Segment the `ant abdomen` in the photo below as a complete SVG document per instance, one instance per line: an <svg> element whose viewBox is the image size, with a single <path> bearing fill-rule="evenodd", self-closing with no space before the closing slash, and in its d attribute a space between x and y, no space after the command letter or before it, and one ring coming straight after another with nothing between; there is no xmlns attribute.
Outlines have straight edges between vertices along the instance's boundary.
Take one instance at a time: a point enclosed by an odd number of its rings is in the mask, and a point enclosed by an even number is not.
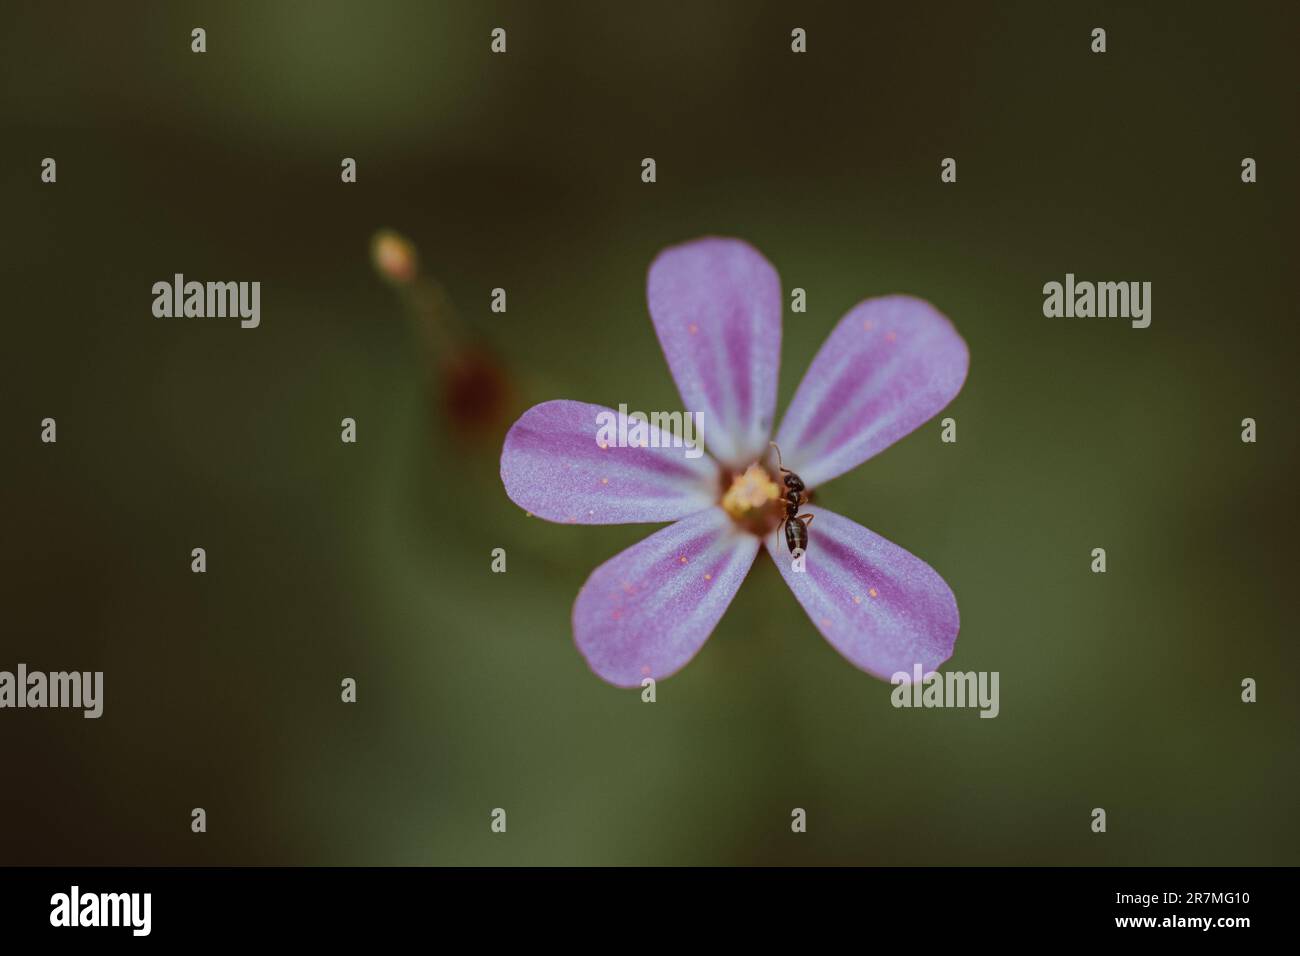
<svg viewBox="0 0 1300 956"><path fill-rule="evenodd" d="M808 534L807 528L803 521L793 517L785 521L785 535L789 551L793 554L797 550L807 551Z"/></svg>

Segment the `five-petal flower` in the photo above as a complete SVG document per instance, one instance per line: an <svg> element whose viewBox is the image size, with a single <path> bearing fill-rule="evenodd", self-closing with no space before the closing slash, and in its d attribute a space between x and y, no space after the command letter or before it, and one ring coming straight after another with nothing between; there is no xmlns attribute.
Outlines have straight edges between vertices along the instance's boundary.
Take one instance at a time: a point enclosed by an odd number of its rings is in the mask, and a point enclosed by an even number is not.
<svg viewBox="0 0 1300 956"><path fill-rule="evenodd" d="M526 411L507 434L501 461L502 479L509 498L536 516L562 523L674 522L597 567L580 591L572 613L575 642L595 673L613 685L628 687L674 674L698 652L728 607L763 544L818 630L852 664L885 680L898 671L932 670L950 657L960 625L955 597L943 579L924 561L848 519L811 503L799 510L814 517L804 561L792 561L779 528L783 512L781 477L769 448L779 367L783 298L776 270L755 248L737 239L706 238L665 249L650 266L646 296L659 341L687 410L703 413L709 454L692 460L652 427L644 447L623 447L596 440L601 406L571 401L548 401ZM926 302L906 295L863 300L839 321L802 380L775 436L786 468L799 474L809 491L850 470L929 420L953 399L964 383L969 361L967 346L947 318Z"/></svg>

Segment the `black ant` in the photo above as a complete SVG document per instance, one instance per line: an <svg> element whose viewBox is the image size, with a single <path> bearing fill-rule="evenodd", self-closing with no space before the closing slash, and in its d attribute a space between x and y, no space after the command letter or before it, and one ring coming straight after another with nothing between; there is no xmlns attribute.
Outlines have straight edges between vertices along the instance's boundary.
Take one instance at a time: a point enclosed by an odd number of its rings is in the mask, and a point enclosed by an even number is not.
<svg viewBox="0 0 1300 956"><path fill-rule="evenodd" d="M806 552L808 541L808 527L815 516L811 513L799 515L799 509L807 500L804 483L798 475L783 467L779 446L774 442L768 442L776 451L778 458L778 467L783 476L783 480L786 490L784 497L785 513L781 523L784 528L788 548L792 554L798 549Z"/></svg>

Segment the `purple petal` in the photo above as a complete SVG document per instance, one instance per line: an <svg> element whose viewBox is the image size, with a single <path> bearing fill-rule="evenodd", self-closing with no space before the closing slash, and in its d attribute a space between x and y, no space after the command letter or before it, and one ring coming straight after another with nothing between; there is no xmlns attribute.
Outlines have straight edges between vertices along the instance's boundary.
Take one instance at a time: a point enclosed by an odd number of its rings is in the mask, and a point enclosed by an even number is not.
<svg viewBox="0 0 1300 956"><path fill-rule="evenodd" d="M647 285L647 300L658 338L687 411L702 412L705 444L721 462L740 469L764 456L773 421L781 342L782 295L779 277L770 263L751 245L735 239L707 238L664 249L651 264Z"/></svg>
<svg viewBox="0 0 1300 956"><path fill-rule="evenodd" d="M593 572L578 595L573 612L574 640L593 671L605 681L620 687L639 686L644 677L662 679L678 671L699 651L732 600L758 553L759 538L738 530L722 509L714 507L665 527L604 563Z"/></svg>
<svg viewBox="0 0 1300 956"><path fill-rule="evenodd" d="M803 510L816 516L808 530L809 539L803 572L794 572L782 531L772 533L764 541L780 572L813 622L834 648L857 667L885 680L901 670L911 674L914 663L920 663L925 674L951 657L960 623L955 597L943 578L921 559L845 517L813 505Z"/></svg>
<svg viewBox="0 0 1300 956"><path fill-rule="evenodd" d="M853 308L837 324L806 373L783 420L777 438L786 466L800 475L810 489L852 469L921 425L942 410L961 390L969 364L968 348L949 320L925 300L899 295L866 300Z"/></svg>
<svg viewBox="0 0 1300 956"><path fill-rule="evenodd" d="M685 457L687 448L653 447L669 438L657 429L649 428L651 447L623 447L598 441L598 414L618 414L602 406L573 401L558 400L538 404L524 413L507 434L501 458L501 477L508 496L528 512L551 521L580 524L603 524L672 521L716 504L719 493L717 464L705 454L693 459Z"/></svg>

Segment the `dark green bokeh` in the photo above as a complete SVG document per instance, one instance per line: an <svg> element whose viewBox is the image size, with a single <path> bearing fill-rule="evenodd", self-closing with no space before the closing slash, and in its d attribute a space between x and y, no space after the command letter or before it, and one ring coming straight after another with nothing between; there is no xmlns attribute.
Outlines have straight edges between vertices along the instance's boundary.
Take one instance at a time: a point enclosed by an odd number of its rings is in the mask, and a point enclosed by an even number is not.
<svg viewBox="0 0 1300 956"><path fill-rule="evenodd" d="M106 671L105 717L54 711L0 711L0 863L986 863L1269 864L1298 862L1295 433L1296 17L1290 4L1137 12L1118 4L863 5L242 3L16 6L0 32L5 268L3 609L0 666ZM647 409L680 407L644 307L644 271L660 247L708 233L745 237L810 296L808 314L786 316L780 408L839 315L865 296L910 291L950 315L973 353L951 447L930 423L818 497L930 562L955 589L964 623L950 667L1001 671L1001 715L891 709L888 688L838 658L762 556L711 641L650 707L590 675L571 641L569 610L589 570L652 529L563 527L528 518L505 498L496 473L500 432L476 444L452 438L410 324L367 260L371 232L387 225L409 234L472 328L508 362L519 411L560 396ZM151 284L170 275L263 282L262 327L151 318ZM1153 282L1153 325L1043 318L1041 285L1065 275ZM509 29L508 55L487 52L494 26ZM42 417L58 418L58 445L38 443ZM359 444L338 442L342 416L358 419ZM789 53L791 27L808 29L810 53ZM1108 28L1109 53L1089 53L1091 27ZM358 158L358 184L339 183L341 157ZM941 157L958 158L958 184L939 183ZM359 680L357 705L338 702L343 675ZM509 313L488 312L492 287L509 289ZM491 808L509 810L509 834L489 833ZM38 182L42 157L58 159L58 185ZM193 806L208 809L209 834L189 833ZM1239 182L1242 156L1259 160L1259 183ZM1239 442L1242 417L1259 420L1259 444ZM793 806L809 810L809 833L789 833ZM193 546L207 547L209 573L189 573ZM489 573L491 548L508 549L508 574ZM639 182L641 157L657 158L659 182ZM1238 701L1244 676L1259 680L1259 703ZM208 53L189 52L191 27L207 28ZM1109 573L1088 572L1095 546L1108 549ZM1108 809L1109 833L1088 830L1095 806Z"/></svg>

